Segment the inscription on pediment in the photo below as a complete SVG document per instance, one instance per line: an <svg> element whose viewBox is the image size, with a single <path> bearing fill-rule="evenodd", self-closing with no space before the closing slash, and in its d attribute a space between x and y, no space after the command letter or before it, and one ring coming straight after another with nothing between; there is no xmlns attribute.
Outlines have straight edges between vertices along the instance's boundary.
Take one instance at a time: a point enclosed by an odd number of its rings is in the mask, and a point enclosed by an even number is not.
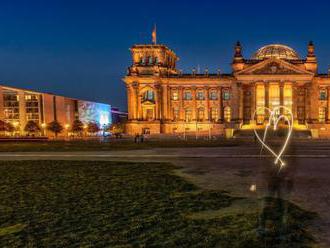
<svg viewBox="0 0 330 248"><path fill-rule="evenodd" d="M287 74L300 74L300 73L292 69L278 63L274 62L272 62L263 67L250 72L250 74Z"/></svg>

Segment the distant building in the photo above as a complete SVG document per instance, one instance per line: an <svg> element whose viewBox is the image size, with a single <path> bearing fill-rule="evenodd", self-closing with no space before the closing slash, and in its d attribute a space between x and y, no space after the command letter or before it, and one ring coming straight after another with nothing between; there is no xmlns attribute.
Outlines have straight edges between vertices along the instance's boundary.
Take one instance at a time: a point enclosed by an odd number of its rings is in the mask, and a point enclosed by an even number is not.
<svg viewBox="0 0 330 248"><path fill-rule="evenodd" d="M112 107L111 111L112 115L112 123L125 123L127 122L127 118L128 116L127 112L120 111L119 108L115 107Z"/></svg>
<svg viewBox="0 0 330 248"><path fill-rule="evenodd" d="M225 128L242 129L240 128L251 129L256 125L263 127L268 121L268 113L260 107L266 107L272 109L280 105L287 107L294 115L294 128L309 129L323 136L330 136L330 69L328 74L319 74L317 69L318 65L312 41L308 45L305 58L301 58L296 51L287 46L279 44L268 45L261 48L249 59L243 57L241 44L238 42L235 47L232 63L232 72L224 75L220 70L213 74L206 69L201 73L193 69L192 73L184 74L175 67L178 59L175 53L166 46L158 44L140 45L135 45L131 48L132 62L124 79L127 88L128 104L128 115L127 132L131 134L147 132L154 133L172 133L197 130L204 131L211 129L212 132L223 133ZM254 112L259 109L254 118ZM282 114L287 115L284 109Z"/></svg>
<svg viewBox="0 0 330 248"><path fill-rule="evenodd" d="M112 123L113 114L112 113L111 105L107 104L88 101L45 93L11 87L0 85L0 120L13 124L16 130L15 134L25 135L24 128L28 121L33 121L39 125L43 129L42 132L46 135L51 135L53 134L47 131L47 124L55 120L62 124L67 129L61 134L64 135L69 130L74 120L77 119L81 120L85 124L91 122L95 122L99 124L101 128Z"/></svg>

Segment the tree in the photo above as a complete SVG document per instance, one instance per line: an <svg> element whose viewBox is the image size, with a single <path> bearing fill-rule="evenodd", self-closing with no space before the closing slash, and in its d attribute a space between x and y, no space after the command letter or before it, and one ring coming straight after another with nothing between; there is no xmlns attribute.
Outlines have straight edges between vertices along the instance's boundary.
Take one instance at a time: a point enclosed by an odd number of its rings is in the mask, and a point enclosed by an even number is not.
<svg viewBox="0 0 330 248"><path fill-rule="evenodd" d="M90 133L94 134L100 131L100 127L99 127L98 123L94 122L89 122L87 126L87 132Z"/></svg>
<svg viewBox="0 0 330 248"><path fill-rule="evenodd" d="M56 138L57 136L57 135L63 131L63 126L57 121L55 120L51 122L47 125L47 130L48 130L54 133Z"/></svg>
<svg viewBox="0 0 330 248"><path fill-rule="evenodd" d="M84 128L84 124L78 119L76 120L74 120L72 126L71 130L74 134L75 133L81 134L83 132Z"/></svg>
<svg viewBox="0 0 330 248"><path fill-rule="evenodd" d="M15 130L14 126L10 123L0 120L0 132L13 132Z"/></svg>
<svg viewBox="0 0 330 248"><path fill-rule="evenodd" d="M38 124L31 120L27 122L25 126L24 131L25 131L30 134L31 133L41 132L39 131L41 130Z"/></svg>
<svg viewBox="0 0 330 248"><path fill-rule="evenodd" d="M120 138L122 135L124 131L124 128L122 124L120 123L114 123L116 124L112 124L110 127L110 132L114 135L115 135L116 138Z"/></svg>

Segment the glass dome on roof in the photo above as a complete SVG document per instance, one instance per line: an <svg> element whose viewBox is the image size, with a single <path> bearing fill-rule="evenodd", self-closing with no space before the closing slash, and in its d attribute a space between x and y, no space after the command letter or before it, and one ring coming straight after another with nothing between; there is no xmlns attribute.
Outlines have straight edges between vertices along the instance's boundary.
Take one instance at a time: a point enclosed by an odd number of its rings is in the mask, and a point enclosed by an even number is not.
<svg viewBox="0 0 330 248"><path fill-rule="evenodd" d="M299 56L296 51L295 51L291 48L287 46L279 44L270 44L272 45L267 45L261 48L253 55L252 59L256 59L261 60L269 58L277 58L281 59L292 60L299 59Z"/></svg>

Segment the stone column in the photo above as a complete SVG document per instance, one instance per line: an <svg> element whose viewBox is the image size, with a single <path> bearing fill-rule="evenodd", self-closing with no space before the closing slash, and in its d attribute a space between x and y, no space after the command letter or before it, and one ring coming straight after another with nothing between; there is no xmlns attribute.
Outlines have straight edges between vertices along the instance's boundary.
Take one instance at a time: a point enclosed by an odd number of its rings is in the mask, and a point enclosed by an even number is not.
<svg viewBox="0 0 330 248"><path fill-rule="evenodd" d="M134 105L135 101L134 96L135 98L132 87L129 85L128 84L126 88L127 90L127 96L128 112L128 120L130 120L134 119Z"/></svg>
<svg viewBox="0 0 330 248"><path fill-rule="evenodd" d="M219 119L222 124L224 121L224 111L223 96L223 91L222 93L223 87L219 87L219 98L220 106L220 110L218 116L219 114Z"/></svg>
<svg viewBox="0 0 330 248"><path fill-rule="evenodd" d="M307 123L310 123L311 122L310 105L310 84L306 83L304 87L305 98L304 102L305 106L305 121L306 119Z"/></svg>
<svg viewBox="0 0 330 248"><path fill-rule="evenodd" d="M205 118L206 116L205 120L209 121L210 119L210 106L209 95L210 91L209 93L209 89L207 86L205 89L206 109L206 114Z"/></svg>
<svg viewBox="0 0 330 248"><path fill-rule="evenodd" d="M280 106L284 106L284 82L281 81L279 84L280 94ZM283 108L280 109L280 114L283 114L284 112Z"/></svg>
<svg viewBox="0 0 330 248"><path fill-rule="evenodd" d="M330 120L330 88L328 85L327 90L327 121L329 124Z"/></svg>
<svg viewBox="0 0 330 248"><path fill-rule="evenodd" d="M197 120L197 101L196 99L197 95L197 91L196 87L193 87L192 89L193 105L192 119L195 121Z"/></svg>
<svg viewBox="0 0 330 248"><path fill-rule="evenodd" d="M256 109L256 86L254 82L250 87L250 102L251 100L250 105L251 109L250 118L250 123L254 124L255 120L253 118L254 113Z"/></svg>
<svg viewBox="0 0 330 248"><path fill-rule="evenodd" d="M19 114L20 128L21 134L24 133L24 130L26 122L26 108L25 99L25 95L23 90L19 90L18 92L19 102Z"/></svg>
<svg viewBox="0 0 330 248"><path fill-rule="evenodd" d="M264 82L265 94L265 107L269 108L269 82Z"/></svg>
<svg viewBox="0 0 330 248"><path fill-rule="evenodd" d="M179 102L180 106L180 120L185 120L184 111L184 91L183 87L180 87L179 90L179 94L180 94L179 98L180 104Z"/></svg>
<svg viewBox="0 0 330 248"><path fill-rule="evenodd" d="M1 86L0 87L0 120L4 120L4 101L3 90Z"/></svg>
<svg viewBox="0 0 330 248"><path fill-rule="evenodd" d="M297 121L297 86L293 85L292 86L292 112L294 119L294 121Z"/></svg>
<svg viewBox="0 0 330 248"><path fill-rule="evenodd" d="M162 95L161 93L162 99L162 103L161 107L162 111L161 110L162 114L160 118L165 121L168 120L168 86L166 85L162 85Z"/></svg>
<svg viewBox="0 0 330 248"><path fill-rule="evenodd" d="M161 87L158 85L156 85L155 88L155 94L156 92L155 97L156 95L155 104L155 119L158 120L160 119L161 115L162 100L161 93Z"/></svg>
<svg viewBox="0 0 330 248"><path fill-rule="evenodd" d="M268 108L269 108L269 82L264 82L265 92L265 107ZM268 120L269 115L268 111L265 111L265 120Z"/></svg>
<svg viewBox="0 0 330 248"><path fill-rule="evenodd" d="M231 99L230 99L232 114L232 120L238 124L240 115L239 117L240 110L239 112L240 106L240 91L241 83L237 82L238 83L233 83L231 89L231 95L230 93Z"/></svg>
<svg viewBox="0 0 330 248"><path fill-rule="evenodd" d="M139 120L143 119L142 106L141 107L142 103L141 105L142 100L142 96L140 94L138 88L136 90L137 98L136 96L137 102L137 119Z"/></svg>

